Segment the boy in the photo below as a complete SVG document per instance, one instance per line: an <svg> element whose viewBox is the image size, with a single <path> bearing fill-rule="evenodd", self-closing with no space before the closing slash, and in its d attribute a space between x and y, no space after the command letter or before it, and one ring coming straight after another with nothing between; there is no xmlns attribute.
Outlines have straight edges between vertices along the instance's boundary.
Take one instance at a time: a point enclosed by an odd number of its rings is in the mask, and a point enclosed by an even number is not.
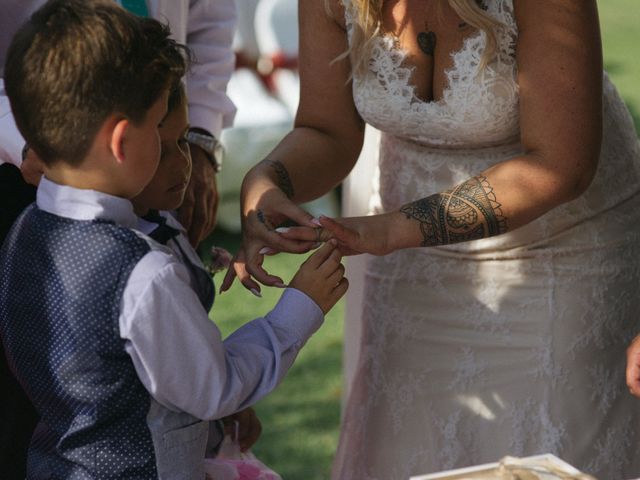
<svg viewBox="0 0 640 480"><path fill-rule="evenodd" d="M166 115L168 90L184 74L184 63L178 46L168 38L168 31L154 20L136 18L105 0L51 0L20 29L9 50L4 80L16 122L23 136L46 165L37 200L16 222L0 255L0 331L10 364L42 417L30 444L27 478L162 478L166 474L157 465L184 464L183 478L201 478L207 424L201 421L173 431L162 430L163 459L155 453L151 434L160 409L207 420L226 416L258 400L277 385L310 335L319 327L325 314L346 291L347 285L335 246L326 244L303 265L272 312L242 327L223 342L193 290L185 266L164 247L131 229L137 221L129 200L140 193L153 176L159 161L158 126Z"/></svg>
<svg viewBox="0 0 640 480"><path fill-rule="evenodd" d="M189 274L191 288L195 291L205 311L209 312L212 308L215 292L211 274L202 263L197 253L188 240L185 229L169 212L177 209L182 203L191 174L192 161L187 136L189 131L188 106L184 85L180 82L169 94L167 113L159 128L161 148L160 162L152 179L138 195L132 199L134 211L139 218L136 229L169 248L175 256L181 260ZM241 434L237 440L243 450L248 449L257 439L260 433L260 423L252 409L248 408L223 420L233 427L233 420L239 420ZM161 456L162 444L161 438L165 430L194 423L198 420L184 414L174 415L162 409L157 409L161 416L160 421L151 422L154 426L152 434L157 456ZM215 455L223 437L222 422L218 421L210 423L207 455ZM175 462L167 468L174 469Z"/></svg>

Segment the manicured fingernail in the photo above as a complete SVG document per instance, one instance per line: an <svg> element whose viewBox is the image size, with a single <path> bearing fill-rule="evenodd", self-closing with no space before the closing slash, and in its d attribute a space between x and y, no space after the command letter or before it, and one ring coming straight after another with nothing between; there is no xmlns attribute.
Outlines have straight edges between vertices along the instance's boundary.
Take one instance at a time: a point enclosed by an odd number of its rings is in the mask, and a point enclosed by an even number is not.
<svg viewBox="0 0 640 480"><path fill-rule="evenodd" d="M266 254L272 251L271 248L267 247L264 247L260 249L258 253L262 255Z"/></svg>
<svg viewBox="0 0 640 480"><path fill-rule="evenodd" d="M257 297L262 298L262 296L261 292L254 288L250 289L250 292Z"/></svg>
<svg viewBox="0 0 640 480"><path fill-rule="evenodd" d="M316 225L321 226L322 226L318 218L313 218L309 221L312 221L310 222Z"/></svg>
<svg viewBox="0 0 640 480"><path fill-rule="evenodd" d="M276 232L281 233L286 233L290 231L290 228L288 227L279 227L275 229Z"/></svg>
<svg viewBox="0 0 640 480"><path fill-rule="evenodd" d="M276 287L281 288L286 288L287 286L287 285L281 282L279 282L273 285Z"/></svg>

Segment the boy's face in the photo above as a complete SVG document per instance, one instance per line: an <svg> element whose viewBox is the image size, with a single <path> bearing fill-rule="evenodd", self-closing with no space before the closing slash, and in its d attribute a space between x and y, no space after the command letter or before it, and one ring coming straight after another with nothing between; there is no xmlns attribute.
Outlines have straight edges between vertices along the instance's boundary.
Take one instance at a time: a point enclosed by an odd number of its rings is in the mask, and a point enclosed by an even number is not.
<svg viewBox="0 0 640 480"><path fill-rule="evenodd" d="M124 144L127 155L130 160L126 166L126 180L130 194L125 196L131 198L140 193L149 183L155 174L160 160L160 141L159 128L167 113L168 89L152 106L147 113L143 122L138 125L131 123L125 136Z"/></svg>
<svg viewBox="0 0 640 480"><path fill-rule="evenodd" d="M160 161L155 174L149 183L139 195L132 200L137 214L145 214L149 209L162 210L172 210L178 208L182 203L191 173L191 157L188 143L185 137L189 129L186 103L183 101L172 110L162 122L159 130L161 146Z"/></svg>

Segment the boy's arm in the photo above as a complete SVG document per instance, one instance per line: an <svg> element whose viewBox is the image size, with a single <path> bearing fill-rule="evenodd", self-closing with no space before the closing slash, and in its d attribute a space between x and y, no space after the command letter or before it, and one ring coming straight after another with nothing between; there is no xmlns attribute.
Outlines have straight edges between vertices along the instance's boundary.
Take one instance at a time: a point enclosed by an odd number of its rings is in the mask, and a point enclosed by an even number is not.
<svg viewBox="0 0 640 480"><path fill-rule="evenodd" d="M229 415L255 402L270 392L282 379L307 339L318 329L324 319L320 308L306 295L294 289L287 289L274 309L263 318L259 318L243 326L223 342L220 331L209 318L189 284L189 277L185 267L163 252L152 251L141 260L132 273L123 295L120 319L120 333L140 379L152 396L167 408L183 411L202 419L213 419Z"/></svg>

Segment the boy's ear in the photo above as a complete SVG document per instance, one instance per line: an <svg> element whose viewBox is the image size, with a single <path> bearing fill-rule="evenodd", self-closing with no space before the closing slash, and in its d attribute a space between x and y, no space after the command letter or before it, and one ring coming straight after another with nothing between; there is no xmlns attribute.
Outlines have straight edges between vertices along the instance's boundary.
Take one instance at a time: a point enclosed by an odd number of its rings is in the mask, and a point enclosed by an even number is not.
<svg viewBox="0 0 640 480"><path fill-rule="evenodd" d="M124 146L125 138L130 122L125 118L121 118L114 121L113 127L111 128L110 147L112 154L118 163L123 163L126 158Z"/></svg>

